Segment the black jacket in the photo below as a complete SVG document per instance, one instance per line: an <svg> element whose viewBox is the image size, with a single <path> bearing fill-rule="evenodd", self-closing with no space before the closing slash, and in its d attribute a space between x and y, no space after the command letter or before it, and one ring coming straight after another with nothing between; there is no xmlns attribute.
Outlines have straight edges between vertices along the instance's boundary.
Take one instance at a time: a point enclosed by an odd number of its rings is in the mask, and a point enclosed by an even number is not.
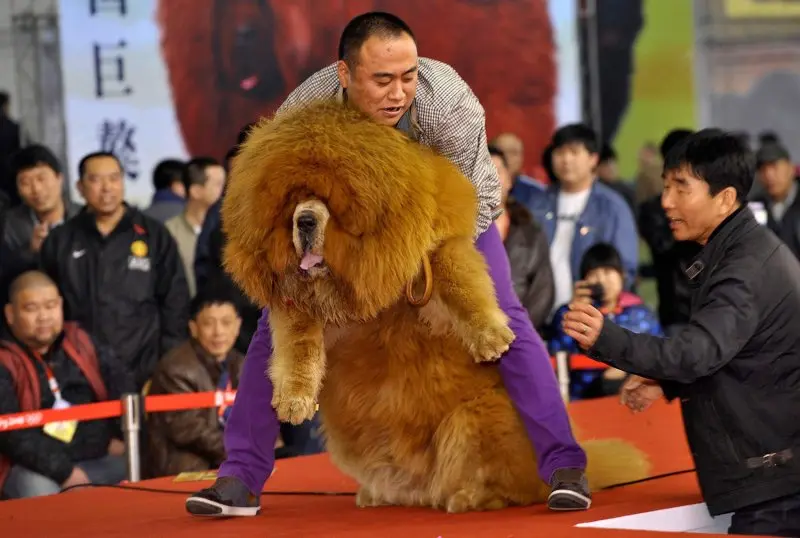
<svg viewBox="0 0 800 538"><path fill-rule="evenodd" d="M619 369L662 381L667 395L680 398L685 428L704 498L713 516L800 492L800 325L800 265L788 247L767 228L759 225L746 206L728 219L714 233L689 270L693 292L690 322L676 335L668 339L631 333L607 321L590 355Z"/></svg>
<svg viewBox="0 0 800 538"><path fill-rule="evenodd" d="M36 269L39 265L39 254L31 251L30 243L36 221L36 217L28 206L22 204L8 210L0 220L0 267L0 298L4 305L7 299L7 287L15 277L27 270ZM64 222L80 212L82 206L65 200L65 211Z"/></svg>
<svg viewBox="0 0 800 538"><path fill-rule="evenodd" d="M685 272L701 248L697 243L684 241L675 241L661 203L661 196L659 195L642 203L638 216L638 226L640 235L647 244L651 252L654 275L657 284L659 321L664 328L685 323L689 320L691 297L691 289Z"/></svg>
<svg viewBox="0 0 800 538"><path fill-rule="evenodd" d="M545 326L555 299L554 279L550 262L547 236L528 210L513 199L508 199L507 206L510 222L509 231L504 243L509 259L512 279L515 290L522 304L526 309L535 328L541 333Z"/></svg>
<svg viewBox="0 0 800 538"><path fill-rule="evenodd" d="M57 282L63 296L66 319L77 321L102 344L111 346L133 375L138 391L152 374L158 358L188 338L188 314L189 294L182 262L175 242L164 225L133 208L129 208L118 225L106 238L100 235L91 212L84 210L77 216L54 230L45 241L41 253L42 268Z"/></svg>
<svg viewBox="0 0 800 538"><path fill-rule="evenodd" d="M765 195L758 196L753 199L761 203L766 207L768 217L767 226L780 238L786 243L798 259L800 259L800 193L799 191L793 202L785 211L780 221L775 221L772 211L774 203Z"/></svg>
<svg viewBox="0 0 800 538"><path fill-rule="evenodd" d="M262 310L248 298L241 289L232 279L224 269L222 261L222 256L225 239L221 227L221 221L217 218L217 224L208 236L206 273L203 285L207 287L226 290L228 295L236 304L242 319L242 324L234 347L243 354L247 352L250 342L257 328L258 321Z"/></svg>
<svg viewBox="0 0 800 538"><path fill-rule="evenodd" d="M80 422L71 443L67 445L45 434L41 428L31 428L0 433L0 452L11 460L13 464L23 466L60 484L68 478L77 462L100 458L106 455L111 438L122 438L118 419L103 419ZM95 403L96 397L91 386L75 362L66 357L61 344L63 335L53 345L50 352L44 358L49 364L58 383L64 399L73 405ZM119 399L123 393L131 391L130 381L123 368L109 348L95 346L101 376L108 392L109 400ZM5 368L0 366L0 415L21 412L11 373ZM54 396L49 389L45 371L39 362L28 355L38 374L41 391L40 409L51 409L54 404ZM3 334L0 338L13 340L9 334ZM20 342L14 340L21 348L26 349Z"/></svg>

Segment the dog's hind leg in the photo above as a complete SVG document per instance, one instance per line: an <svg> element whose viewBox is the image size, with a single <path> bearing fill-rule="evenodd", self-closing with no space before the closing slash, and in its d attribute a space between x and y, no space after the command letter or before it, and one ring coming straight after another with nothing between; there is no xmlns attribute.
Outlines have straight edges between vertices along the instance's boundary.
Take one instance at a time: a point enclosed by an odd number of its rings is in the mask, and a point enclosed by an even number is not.
<svg viewBox="0 0 800 538"><path fill-rule="evenodd" d="M326 364L323 331L323 324L299 310L280 307L272 307L269 312L274 348L267 375L273 383L273 392L272 405L276 410L279 420L297 425L313 417L316 412L317 398L320 392Z"/></svg>
<svg viewBox="0 0 800 538"><path fill-rule="evenodd" d="M461 512L499 509L511 505L526 505L546 500L549 490L538 477L535 454L522 425L508 397L501 391L487 393L456 408L440 425L434 437L436 464L432 488L435 504L451 512Z"/></svg>
<svg viewBox="0 0 800 538"><path fill-rule="evenodd" d="M433 300L441 301L450 315L452 324L456 334L476 361L492 361L497 359L508 350L514 339L514 334L508 326L508 318L498 305L494 292L494 287L485 260L470 238L456 238L443 242L431 257L431 266L435 292Z"/></svg>

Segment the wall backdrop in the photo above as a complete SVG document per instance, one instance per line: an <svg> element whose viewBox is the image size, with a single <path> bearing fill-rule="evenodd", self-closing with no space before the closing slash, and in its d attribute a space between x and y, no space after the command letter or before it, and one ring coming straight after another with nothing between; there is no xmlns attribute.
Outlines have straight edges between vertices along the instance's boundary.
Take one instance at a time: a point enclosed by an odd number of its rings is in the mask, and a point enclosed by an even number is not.
<svg viewBox="0 0 800 538"><path fill-rule="evenodd" d="M502 131L518 132L526 144L526 162L535 166L555 125L580 120L580 95L575 3L562 0L357 0L140 0L93 0L86 2L60 1L68 165L72 172L84 154L103 148L119 155L127 171L127 200L145 206L152 195L151 171L161 158L210 155L221 159L234 142L239 128L261 116L273 113L288 93L314 71L334 61L339 34L348 20L359 13L372 10L391 11L407 21L418 37L420 54L450 63L472 87L486 109L489 137Z"/></svg>

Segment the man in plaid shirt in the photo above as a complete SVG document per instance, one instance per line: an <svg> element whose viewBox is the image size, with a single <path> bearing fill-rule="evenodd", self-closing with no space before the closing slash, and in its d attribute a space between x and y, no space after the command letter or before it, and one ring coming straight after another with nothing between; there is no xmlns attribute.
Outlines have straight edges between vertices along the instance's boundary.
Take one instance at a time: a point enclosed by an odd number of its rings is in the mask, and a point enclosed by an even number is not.
<svg viewBox="0 0 800 538"><path fill-rule="evenodd" d="M476 246L486 258L501 308L508 314L516 339L498 365L503 381L539 456L539 475L553 487L548 503L553 510L578 510L590 507L591 498L585 476L586 456L574 438L546 349L513 289L507 255L493 221L500 212L500 183L487 148L484 110L466 83L446 64L417 56L413 33L403 21L387 13L370 13L354 18L344 30L339 47L340 61L315 73L289 96L278 112L322 98L346 99L374 118L378 123L404 130L410 137L450 158L474 184L480 199ZM221 466L217 483L186 500L188 512L198 515L238 516L256 515L260 509L259 495L274 466L274 447L280 427L271 403L272 385L264 374L272 349L265 310L248 351L237 396L225 432L226 461Z"/></svg>

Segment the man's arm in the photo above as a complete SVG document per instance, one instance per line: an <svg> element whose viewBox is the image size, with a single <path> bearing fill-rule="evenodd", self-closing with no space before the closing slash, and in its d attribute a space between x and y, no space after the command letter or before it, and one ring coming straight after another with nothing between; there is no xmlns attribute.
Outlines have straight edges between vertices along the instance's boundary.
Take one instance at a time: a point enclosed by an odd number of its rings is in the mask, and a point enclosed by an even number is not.
<svg viewBox="0 0 800 538"><path fill-rule="evenodd" d="M186 280L184 267L175 241L165 227L161 225L158 238L160 246L157 262L155 294L159 310L160 322L160 340L159 353L161 357L174 347L183 342L188 335L189 297L188 285Z"/></svg>
<svg viewBox="0 0 800 538"><path fill-rule="evenodd" d="M485 125L485 113L483 107L473 93L467 88L452 108L444 114L442 119L435 129L432 145L434 149L453 162L472 183L476 190L479 201L477 224L477 236L486 231L500 212L501 198L501 187L498 175L489 153Z"/></svg>
<svg viewBox="0 0 800 538"><path fill-rule="evenodd" d="M683 329L673 337L666 339L656 336L632 333L608 321L604 323L599 337L590 351L591 356L616 368L645 377L662 381L672 381L687 384L715 373L733 359L755 333L759 320L752 308L756 301L750 284L723 268L720 275L714 275L706 298Z"/></svg>
<svg viewBox="0 0 800 538"><path fill-rule="evenodd" d="M67 451L67 445L45 434L41 428L30 428L5 432L0 434L0 453L7 457L14 465L19 465L51 479L59 484L63 484L70 476L73 470L73 463ZM0 367L0 415L21 412L11 376L6 368Z"/></svg>

